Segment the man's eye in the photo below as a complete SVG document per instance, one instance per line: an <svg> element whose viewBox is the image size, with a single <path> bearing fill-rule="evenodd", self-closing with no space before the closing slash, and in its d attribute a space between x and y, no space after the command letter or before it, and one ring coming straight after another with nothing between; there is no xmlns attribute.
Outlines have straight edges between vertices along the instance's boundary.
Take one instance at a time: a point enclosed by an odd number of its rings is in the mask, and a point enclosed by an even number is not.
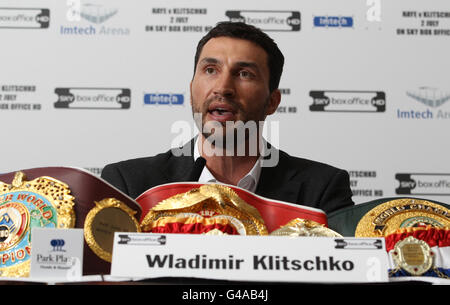
<svg viewBox="0 0 450 305"><path fill-rule="evenodd" d="M208 74L213 74L217 71L215 69L211 67L207 67L206 69L205 67L205 73Z"/></svg>
<svg viewBox="0 0 450 305"><path fill-rule="evenodd" d="M250 78L254 75L250 72L245 70L243 70L239 72L239 76L243 78Z"/></svg>

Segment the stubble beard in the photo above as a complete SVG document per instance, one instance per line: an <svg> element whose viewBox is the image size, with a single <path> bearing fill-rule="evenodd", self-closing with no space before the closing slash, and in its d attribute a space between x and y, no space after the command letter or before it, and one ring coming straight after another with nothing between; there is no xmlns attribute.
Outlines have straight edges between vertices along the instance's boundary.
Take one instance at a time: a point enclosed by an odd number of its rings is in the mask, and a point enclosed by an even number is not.
<svg viewBox="0 0 450 305"><path fill-rule="evenodd" d="M250 114L244 111L240 105L233 101L215 98L209 99L203 104L203 108L197 107L191 95L193 119L196 125L201 134L215 150L222 150L221 155L242 155L243 150L245 155L253 155L258 154L261 135L265 119L265 115L266 109L269 103L269 97L260 112L255 114ZM237 111L236 115L239 119L235 121L220 122L211 120L206 122L209 104L217 100L228 103Z"/></svg>

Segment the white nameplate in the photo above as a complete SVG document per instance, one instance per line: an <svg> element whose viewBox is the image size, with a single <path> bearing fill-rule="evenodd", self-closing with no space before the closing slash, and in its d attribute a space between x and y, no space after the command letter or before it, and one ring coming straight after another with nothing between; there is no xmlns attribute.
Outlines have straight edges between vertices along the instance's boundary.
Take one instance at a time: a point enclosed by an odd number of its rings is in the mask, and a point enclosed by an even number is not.
<svg viewBox="0 0 450 305"><path fill-rule="evenodd" d="M167 277L187 277L226 280L280 282L388 282L388 259L383 238L341 238L313 237L257 236L221 236L186 234L121 233L115 232L111 272L111 276L148 278Z"/></svg>
<svg viewBox="0 0 450 305"><path fill-rule="evenodd" d="M64 229L42 228L33 228L31 234L32 249L31 256L30 277L34 279L44 279L48 281L54 281L63 280L68 281L72 280L75 281L81 278L82 274L83 258L83 248L84 242L83 229Z"/></svg>

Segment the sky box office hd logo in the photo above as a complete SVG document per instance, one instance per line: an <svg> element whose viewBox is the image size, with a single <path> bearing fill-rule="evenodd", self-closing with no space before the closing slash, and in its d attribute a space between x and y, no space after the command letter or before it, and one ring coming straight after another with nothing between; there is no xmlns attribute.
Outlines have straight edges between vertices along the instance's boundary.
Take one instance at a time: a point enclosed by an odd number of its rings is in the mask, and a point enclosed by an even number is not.
<svg viewBox="0 0 450 305"><path fill-rule="evenodd" d="M316 91L312 90L309 95L313 98L313 102L310 106L310 111L327 112L363 112L372 113L385 112L386 108L386 96L385 92L379 91L360 91L320 90Z"/></svg>
<svg viewBox="0 0 450 305"><path fill-rule="evenodd" d="M8 8L0 7L0 29L45 29L49 28L50 20L50 10L45 8Z"/></svg>
<svg viewBox="0 0 450 305"><path fill-rule="evenodd" d="M301 16L299 11L286 11L252 10L231 10L224 12L231 22L243 22L257 27L265 31L300 31L301 27Z"/></svg>
<svg viewBox="0 0 450 305"><path fill-rule="evenodd" d="M131 102L131 90L126 88L56 88L55 91L58 97L57 101L53 104L55 108L77 109L129 109Z"/></svg>
<svg viewBox="0 0 450 305"><path fill-rule="evenodd" d="M399 183L398 187L396 189L396 194L403 195L437 195L450 196L450 174L424 173L397 173L395 176Z"/></svg>

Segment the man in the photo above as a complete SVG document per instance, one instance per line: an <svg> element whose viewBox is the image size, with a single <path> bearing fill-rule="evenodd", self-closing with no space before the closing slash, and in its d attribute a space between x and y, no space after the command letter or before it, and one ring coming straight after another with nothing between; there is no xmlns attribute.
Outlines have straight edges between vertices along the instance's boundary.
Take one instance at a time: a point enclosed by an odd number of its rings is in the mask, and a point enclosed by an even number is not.
<svg viewBox="0 0 450 305"><path fill-rule="evenodd" d="M284 57L275 42L259 29L243 23L221 22L199 41L195 58L194 75L190 84L191 104L196 124L200 131L199 136L193 139L179 150L173 150L151 157L135 159L107 165L102 172L102 177L124 192L135 198L148 189L164 183L196 180L200 182L219 182L238 186L267 198L319 208L328 213L347 206L353 205L347 172L322 163L290 156L286 153L273 147L262 139L262 124L267 116L275 112L281 100L281 95L278 89L284 62ZM199 170L195 162L201 155L206 161L206 166L193 178L192 173Z"/></svg>

